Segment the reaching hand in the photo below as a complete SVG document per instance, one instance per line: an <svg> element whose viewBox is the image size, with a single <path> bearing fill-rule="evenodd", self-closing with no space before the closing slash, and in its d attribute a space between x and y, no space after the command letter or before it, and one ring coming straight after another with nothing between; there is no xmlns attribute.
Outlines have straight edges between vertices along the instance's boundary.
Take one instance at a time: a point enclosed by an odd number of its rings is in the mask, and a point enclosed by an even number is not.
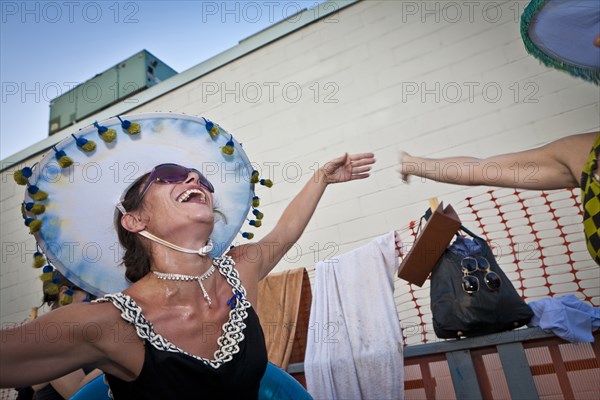
<svg viewBox="0 0 600 400"><path fill-rule="evenodd" d="M409 178L410 174L407 167L404 163L405 159L409 154L403 151L400 151L398 156L399 160L400 168L398 171L400 173L402 181L405 183L409 183Z"/></svg>
<svg viewBox="0 0 600 400"><path fill-rule="evenodd" d="M322 169L327 183L334 183L345 182L353 180L369 178L371 166L375 161L373 153L363 153L350 155L346 152L344 155L334 159L324 165Z"/></svg>

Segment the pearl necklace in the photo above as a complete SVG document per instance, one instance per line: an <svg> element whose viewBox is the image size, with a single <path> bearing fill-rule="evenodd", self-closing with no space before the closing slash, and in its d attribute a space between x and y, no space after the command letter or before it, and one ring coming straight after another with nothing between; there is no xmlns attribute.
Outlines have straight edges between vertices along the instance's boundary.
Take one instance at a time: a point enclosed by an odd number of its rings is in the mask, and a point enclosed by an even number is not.
<svg viewBox="0 0 600 400"><path fill-rule="evenodd" d="M213 303L212 302L202 282L208 278L213 274L216 266L212 265L204 274L198 276L181 274L171 273L165 273L156 271L152 271L158 278L163 280L186 281L198 281L199 284L203 293L203 298L207 301L209 306Z"/></svg>

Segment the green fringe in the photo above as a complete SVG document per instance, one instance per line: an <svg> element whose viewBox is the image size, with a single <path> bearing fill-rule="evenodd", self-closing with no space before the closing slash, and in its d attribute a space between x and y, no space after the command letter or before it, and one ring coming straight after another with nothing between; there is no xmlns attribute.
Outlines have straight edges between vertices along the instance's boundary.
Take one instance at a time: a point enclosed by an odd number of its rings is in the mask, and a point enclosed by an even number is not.
<svg viewBox="0 0 600 400"><path fill-rule="evenodd" d="M523 42L528 53L532 55L545 65L556 69L564 71L574 76L591 82L600 86L600 69L596 69L578 66L557 60L549 56L537 47L529 37L528 32L531 23L541 8L549 0L532 0L525 9L521 17L520 31Z"/></svg>

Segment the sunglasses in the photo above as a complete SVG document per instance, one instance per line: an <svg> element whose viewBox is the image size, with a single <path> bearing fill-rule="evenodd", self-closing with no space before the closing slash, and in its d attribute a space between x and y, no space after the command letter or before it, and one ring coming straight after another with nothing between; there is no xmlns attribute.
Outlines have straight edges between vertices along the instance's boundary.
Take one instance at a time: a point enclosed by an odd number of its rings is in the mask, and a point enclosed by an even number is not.
<svg viewBox="0 0 600 400"><path fill-rule="evenodd" d="M192 172L196 173L199 177L199 184L204 187L212 193L214 193L214 187L206 177L199 171L193 168L188 168L177 164L169 163L161 164L153 168L147 181L143 189L142 189L140 198L143 198L150 187L152 183L169 184L176 184L184 182L188 179L189 174Z"/></svg>
<svg viewBox="0 0 600 400"><path fill-rule="evenodd" d="M199 184L205 188L211 193L214 193L214 188L210 181L199 171L193 168L189 168L173 163L166 163L155 166L150 173L149 177L141 192L140 199L142 199L153 183L164 184L176 184L185 182L188 178L190 173L196 173L199 178ZM129 189L127 189L121 201L116 207L124 214L126 213L122 204L124 198Z"/></svg>
<svg viewBox="0 0 600 400"><path fill-rule="evenodd" d="M484 273L484 281L489 290L496 291L500 289L501 285L501 280L498 274L492 271L490 264L486 258L482 256L475 257L466 257L461 260L461 268L463 273L462 282L462 288L466 293L471 294L479 290L479 280L476 276L470 275L478 271Z"/></svg>

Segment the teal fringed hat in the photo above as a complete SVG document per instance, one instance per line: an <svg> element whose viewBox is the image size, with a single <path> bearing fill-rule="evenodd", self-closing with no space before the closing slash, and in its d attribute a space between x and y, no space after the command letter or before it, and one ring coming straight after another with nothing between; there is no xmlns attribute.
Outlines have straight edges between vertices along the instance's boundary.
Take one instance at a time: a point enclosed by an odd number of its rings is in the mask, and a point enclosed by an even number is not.
<svg viewBox="0 0 600 400"><path fill-rule="evenodd" d="M596 0L532 0L525 9L521 18L521 35L527 51L546 65L567 72L572 75L600 85L600 48L594 45L594 41L600 33L600 1Z"/></svg>
<svg viewBox="0 0 600 400"><path fill-rule="evenodd" d="M120 246L114 224L116 206L125 190L137 179L157 165L165 163L175 163L201 171L214 186L214 203L224 217L215 216L215 224L211 239L214 245L210 255L215 258L226 252L239 232L243 238L251 239L253 235L250 231L259 226L263 215L257 208L260 203L253 189L260 181L240 143L229 133L208 119L173 113L149 113L117 117L85 127L52 147L37 164L17 170L14 175L16 183L27 186L21 211L25 224L36 239L39 250L34 256L33 266L40 269L43 265L45 276L55 268L77 286L96 296L121 291L129 286L122 263L123 250ZM266 187L269 180L262 179Z"/></svg>

